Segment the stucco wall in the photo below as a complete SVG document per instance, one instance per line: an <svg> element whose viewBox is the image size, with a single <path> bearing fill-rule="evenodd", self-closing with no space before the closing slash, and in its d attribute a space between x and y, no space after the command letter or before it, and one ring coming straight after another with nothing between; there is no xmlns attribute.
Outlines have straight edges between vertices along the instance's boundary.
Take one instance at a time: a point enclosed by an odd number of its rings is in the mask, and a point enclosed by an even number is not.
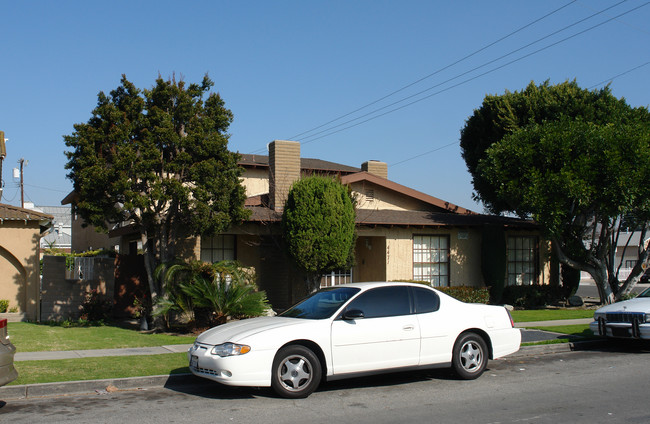
<svg viewBox="0 0 650 424"><path fill-rule="evenodd" d="M18 308L18 312L23 313L27 320L36 320L39 312L39 251L40 229L38 222L34 221L5 221L0 224L0 299L9 299L9 308Z"/></svg>
<svg viewBox="0 0 650 424"><path fill-rule="evenodd" d="M246 190L246 196L249 197L269 193L269 175L267 169L246 169L243 175L242 183Z"/></svg>
<svg viewBox="0 0 650 424"><path fill-rule="evenodd" d="M386 279L390 281L395 280L408 280L413 279L413 235L419 235L448 236L450 243L450 286L474 286L479 287L483 286L480 261L481 235L479 230L459 229L428 229L406 228L375 228L371 230L362 228L359 232L359 237L381 236L385 238Z"/></svg>
<svg viewBox="0 0 650 424"><path fill-rule="evenodd" d="M361 182L352 184L352 190L357 202L357 208L362 209L385 210L410 210L425 211L435 209L432 205L425 203L413 198L371 183L365 183ZM374 197L371 201L367 196L369 190L373 192Z"/></svg>

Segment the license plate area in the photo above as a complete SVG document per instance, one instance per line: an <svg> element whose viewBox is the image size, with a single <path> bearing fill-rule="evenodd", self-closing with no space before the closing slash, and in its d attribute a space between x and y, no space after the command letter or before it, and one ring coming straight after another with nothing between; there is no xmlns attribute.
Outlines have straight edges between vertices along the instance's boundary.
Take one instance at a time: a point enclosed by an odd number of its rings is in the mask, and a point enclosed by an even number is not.
<svg viewBox="0 0 650 424"><path fill-rule="evenodd" d="M197 369L199 368L198 365L198 356L192 355L190 359L190 367Z"/></svg>
<svg viewBox="0 0 650 424"><path fill-rule="evenodd" d="M613 337L618 337L627 338L631 337L630 332L628 328L616 327L610 327L612 332Z"/></svg>

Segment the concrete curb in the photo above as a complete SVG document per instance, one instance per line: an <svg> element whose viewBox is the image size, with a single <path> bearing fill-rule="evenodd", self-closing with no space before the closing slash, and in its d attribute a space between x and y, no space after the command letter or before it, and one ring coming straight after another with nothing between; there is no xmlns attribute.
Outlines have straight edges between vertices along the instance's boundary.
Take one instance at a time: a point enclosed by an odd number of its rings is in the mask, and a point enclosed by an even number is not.
<svg viewBox="0 0 650 424"><path fill-rule="evenodd" d="M0 387L0 399L4 400L13 399L42 398L69 395L94 394L105 394L113 391L136 390L159 387L180 387L199 384L202 380L191 374L176 374L172 375L165 375L95 380L62 382L8 386Z"/></svg>

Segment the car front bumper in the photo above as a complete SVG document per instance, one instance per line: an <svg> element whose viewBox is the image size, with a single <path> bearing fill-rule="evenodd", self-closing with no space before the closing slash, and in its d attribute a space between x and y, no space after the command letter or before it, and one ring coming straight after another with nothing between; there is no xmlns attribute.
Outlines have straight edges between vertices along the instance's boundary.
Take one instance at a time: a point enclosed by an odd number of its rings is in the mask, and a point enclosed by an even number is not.
<svg viewBox="0 0 650 424"><path fill-rule="evenodd" d="M590 330L596 335L615 338L629 338L650 340L650 323L637 324L622 322L604 322L594 321L590 323Z"/></svg>
<svg viewBox="0 0 650 424"><path fill-rule="evenodd" d="M215 381L225 385L240 386L267 387L271 386L271 372L274 356L274 352L270 350L252 350L244 355L221 357L210 353L213 347L209 345L195 344L189 349L187 354L190 371L197 376Z"/></svg>

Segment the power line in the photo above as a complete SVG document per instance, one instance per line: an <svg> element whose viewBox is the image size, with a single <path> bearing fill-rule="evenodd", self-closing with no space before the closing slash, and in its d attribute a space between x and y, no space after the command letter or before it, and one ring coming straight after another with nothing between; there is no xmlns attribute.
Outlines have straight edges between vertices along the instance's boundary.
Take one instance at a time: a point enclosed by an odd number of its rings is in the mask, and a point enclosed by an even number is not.
<svg viewBox="0 0 650 424"><path fill-rule="evenodd" d="M374 110L360 116L322 130L304 138L303 143L304 145L324 137L316 137L316 136L372 115L380 111L408 100L416 97L424 93L448 83L459 78L505 58L555 35L607 11L623 3L628 0L622 0L622 1L564 27L536 40L509 52L495 59L491 60L428 88ZM470 79L463 82L464 83L485 75L503 67L542 51L599 26L636 9L635 8L616 17L612 18L550 45L544 48L537 50L532 53L515 60L507 63L503 66L499 67ZM416 103L432 96L428 96L419 100L407 104L406 106ZM448 90L443 90L433 93L436 95ZM340 131L326 134L326 136L333 134ZM368 122L368 119L360 122L361 123ZM390 111L395 111L402 108L397 108ZM344 129L353 128L350 125ZM457 87L458 84L449 88ZM380 117L386 114L381 114Z"/></svg>
<svg viewBox="0 0 650 424"><path fill-rule="evenodd" d="M459 144L459 142L455 141L426 152L424 152L415 156L390 164L388 165L391 167L410 161L429 154L436 152L445 148L453 146Z"/></svg>
<svg viewBox="0 0 650 424"><path fill-rule="evenodd" d="M606 83L610 83L611 82L615 79L625 75L650 64L650 61L649 61L642 64L609 78L602 81L587 88L590 90L602 85Z"/></svg>
<svg viewBox="0 0 650 424"><path fill-rule="evenodd" d="M321 125L293 136L289 139L294 139L303 135L314 131L362 110L382 101L423 81L468 59L508 38L537 23L576 2L578 0L573 0L568 3L537 19L494 41L455 61L425 76L371 102L352 111L342 115Z"/></svg>
<svg viewBox="0 0 650 424"><path fill-rule="evenodd" d="M332 131L333 129L355 121L391 106L418 95L431 89L428 89L407 98L364 115L363 116L346 122L317 133L327 132L327 133L303 143L307 144L354 127L402 109L462 85L491 73L543 51L590 31L611 21L634 11L649 4L649 1L641 5L574 34L527 54L484 72L438 91L405 104L351 125Z"/></svg>

